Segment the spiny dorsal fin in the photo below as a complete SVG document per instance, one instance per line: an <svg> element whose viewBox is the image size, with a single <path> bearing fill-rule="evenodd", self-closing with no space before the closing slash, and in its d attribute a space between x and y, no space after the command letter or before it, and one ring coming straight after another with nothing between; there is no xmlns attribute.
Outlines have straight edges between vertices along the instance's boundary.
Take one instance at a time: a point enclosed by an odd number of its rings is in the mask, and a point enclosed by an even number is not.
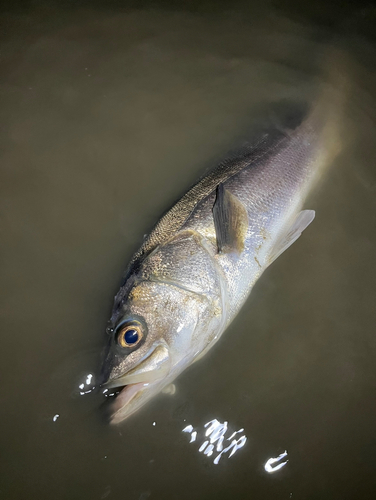
<svg viewBox="0 0 376 500"><path fill-rule="evenodd" d="M218 250L219 253L228 253L233 252L240 253L244 248L244 244L248 227L248 218L246 209L239 199L228 191L221 182L217 188L217 194L213 209L213 214Z"/></svg>

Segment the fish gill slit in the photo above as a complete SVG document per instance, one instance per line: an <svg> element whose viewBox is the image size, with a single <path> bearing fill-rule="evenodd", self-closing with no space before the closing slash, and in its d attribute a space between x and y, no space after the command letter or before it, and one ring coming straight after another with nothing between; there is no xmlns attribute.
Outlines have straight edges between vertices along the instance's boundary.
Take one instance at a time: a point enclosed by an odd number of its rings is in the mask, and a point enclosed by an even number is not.
<svg viewBox="0 0 376 500"><path fill-rule="evenodd" d="M220 287L220 294L222 314L221 328L216 337L217 340L225 329L227 317L226 310L226 304L225 302L228 297L228 291L227 286L225 286L226 281L226 277L224 272L222 268L215 258L206 240L205 236L200 233L196 231L195 232L199 237L201 246L206 253L209 257L212 264L218 275Z"/></svg>

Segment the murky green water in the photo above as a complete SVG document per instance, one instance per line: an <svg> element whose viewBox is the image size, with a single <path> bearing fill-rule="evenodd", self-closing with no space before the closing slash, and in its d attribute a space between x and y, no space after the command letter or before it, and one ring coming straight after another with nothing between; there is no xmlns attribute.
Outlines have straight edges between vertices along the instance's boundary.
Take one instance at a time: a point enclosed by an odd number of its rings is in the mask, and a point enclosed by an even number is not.
<svg viewBox="0 0 376 500"><path fill-rule="evenodd" d="M39 5L3 13L0 50L1 150L1 365L1 499L244 499L366 499L375 497L376 437L376 264L376 131L374 11L353 6L324 8L322 3L305 13L303 5L171 4L127 8L97 4L80 8ZM223 340L202 360L179 377L175 396L161 395L120 427L110 427L102 421L98 394L80 395L79 386L97 367L112 300L131 255L159 217L208 166L215 164L252 122L252 111L271 101L309 97L330 41L336 43L339 67L346 77L346 105L342 123L343 150L306 206L316 210L316 219L301 239L267 270ZM228 422L227 440L233 432L242 428L246 443L229 459L230 450L214 465L214 457L198 451L204 440L204 424L214 419ZM267 473L265 462L287 450L289 462L278 471ZM196 442L182 429L190 424L197 432Z"/></svg>

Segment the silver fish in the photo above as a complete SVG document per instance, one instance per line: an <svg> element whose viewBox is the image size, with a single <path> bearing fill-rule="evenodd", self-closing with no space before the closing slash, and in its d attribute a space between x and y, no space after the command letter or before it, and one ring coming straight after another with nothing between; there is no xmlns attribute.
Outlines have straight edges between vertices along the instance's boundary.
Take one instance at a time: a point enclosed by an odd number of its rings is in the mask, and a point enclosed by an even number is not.
<svg viewBox="0 0 376 500"><path fill-rule="evenodd" d="M108 388L123 388L112 404L111 423L119 423L135 412L155 395L165 388L187 367L204 356L219 339L241 308L255 283L267 267L297 239L314 218L314 210L302 210L304 200L329 159L321 140L324 122L316 111L283 130L279 127L261 133L256 140L242 148L240 152L228 158L191 188L158 222L130 263L123 283L116 297L108 331L109 341L103 367L104 386Z"/></svg>

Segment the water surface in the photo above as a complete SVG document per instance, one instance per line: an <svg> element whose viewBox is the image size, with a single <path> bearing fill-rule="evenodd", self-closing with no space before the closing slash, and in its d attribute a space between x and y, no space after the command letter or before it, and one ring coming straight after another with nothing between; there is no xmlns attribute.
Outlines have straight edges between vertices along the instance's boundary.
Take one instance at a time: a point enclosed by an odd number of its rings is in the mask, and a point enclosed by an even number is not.
<svg viewBox="0 0 376 500"><path fill-rule="evenodd" d="M374 263L376 243L376 217L375 46L372 37L373 10L349 7L307 10L300 5L146 4L141 8L99 4L78 7L37 4L2 13L0 94L2 115L1 144L1 355L1 496L7 499L228 499L365 499L374 497L376 456L376 335L376 269ZM107 319L126 264L158 217L209 167L215 165L255 121L255 110L280 99L302 100L312 96L313 89L323 77L320 68L330 45L336 46L338 67L346 79L346 103L342 123L343 150L305 206L316 210L316 219L300 239L265 272L242 311L213 351L178 378L176 395L161 395L121 426L111 428L102 420L98 395L80 395L79 385L97 370ZM204 424L215 419L229 424L226 438L241 428L248 441L232 457L224 453L219 461L198 451L204 440ZM287 465L275 472L266 472L264 463L287 450ZM190 444L191 432L181 432L189 425L198 432L196 440Z"/></svg>

